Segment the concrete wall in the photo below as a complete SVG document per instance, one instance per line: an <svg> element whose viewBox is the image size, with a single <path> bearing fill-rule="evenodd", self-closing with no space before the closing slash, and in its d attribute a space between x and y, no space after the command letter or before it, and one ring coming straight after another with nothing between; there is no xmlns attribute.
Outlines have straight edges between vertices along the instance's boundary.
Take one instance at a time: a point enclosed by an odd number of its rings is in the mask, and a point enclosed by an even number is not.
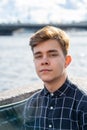
<svg viewBox="0 0 87 130"><path fill-rule="evenodd" d="M13 89L8 90L1 92L0 93L0 106L6 105L18 102L26 99L30 96L35 92L43 88L43 83L38 83L34 84L31 84L27 86L13 88ZM70 78L75 84L79 85L79 87L85 91L87 91L87 78Z"/></svg>

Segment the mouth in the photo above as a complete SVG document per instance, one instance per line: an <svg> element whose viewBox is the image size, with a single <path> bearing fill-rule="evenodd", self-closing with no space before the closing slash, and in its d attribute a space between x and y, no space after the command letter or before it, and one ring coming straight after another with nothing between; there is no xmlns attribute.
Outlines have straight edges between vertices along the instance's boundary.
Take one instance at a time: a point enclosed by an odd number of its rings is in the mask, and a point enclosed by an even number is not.
<svg viewBox="0 0 87 130"><path fill-rule="evenodd" d="M53 70L48 69L43 69L39 71L42 72L49 72Z"/></svg>

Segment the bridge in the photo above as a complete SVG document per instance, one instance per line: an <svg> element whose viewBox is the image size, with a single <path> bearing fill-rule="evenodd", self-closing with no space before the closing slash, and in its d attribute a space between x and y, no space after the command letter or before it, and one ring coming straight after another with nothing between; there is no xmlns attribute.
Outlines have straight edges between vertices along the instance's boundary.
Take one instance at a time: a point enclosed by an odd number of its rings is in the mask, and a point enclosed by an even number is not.
<svg viewBox="0 0 87 130"><path fill-rule="evenodd" d="M24 23L26 24L19 23L17 24L0 24L0 35L12 35L14 31L16 31L20 29L35 30L35 31L47 25L51 25L57 27L58 27L65 30L68 29L83 29L87 30L87 23L71 23L67 24L69 23L65 24L28 24Z"/></svg>

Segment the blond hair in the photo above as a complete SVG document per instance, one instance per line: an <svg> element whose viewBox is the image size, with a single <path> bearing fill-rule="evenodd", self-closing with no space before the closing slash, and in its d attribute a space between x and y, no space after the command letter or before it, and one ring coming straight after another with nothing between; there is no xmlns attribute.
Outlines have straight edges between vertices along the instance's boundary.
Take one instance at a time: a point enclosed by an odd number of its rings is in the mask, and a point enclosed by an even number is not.
<svg viewBox="0 0 87 130"><path fill-rule="evenodd" d="M58 28L51 26L46 26L44 27L31 36L30 40L30 44L32 51L34 47L39 44L50 39L55 40L57 40L61 47L64 54L65 55L67 55L69 47L69 38L67 34L62 30Z"/></svg>

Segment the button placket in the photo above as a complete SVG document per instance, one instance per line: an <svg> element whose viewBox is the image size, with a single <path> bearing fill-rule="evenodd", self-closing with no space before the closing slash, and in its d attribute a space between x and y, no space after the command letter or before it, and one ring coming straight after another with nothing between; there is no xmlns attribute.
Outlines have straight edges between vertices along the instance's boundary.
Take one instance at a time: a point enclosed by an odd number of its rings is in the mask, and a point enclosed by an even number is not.
<svg viewBox="0 0 87 130"><path fill-rule="evenodd" d="M54 93L49 94L51 95L52 98L54 95Z"/></svg>
<svg viewBox="0 0 87 130"><path fill-rule="evenodd" d="M48 114L49 112L48 117L48 127L51 128L53 127L52 119L53 117L53 110L55 105L54 98L54 93L50 93L49 100L49 110Z"/></svg>
<svg viewBox="0 0 87 130"><path fill-rule="evenodd" d="M50 110L53 110L53 106L50 106Z"/></svg>
<svg viewBox="0 0 87 130"><path fill-rule="evenodd" d="M52 101L54 99L51 99L50 110L53 110L54 106L54 102L53 104ZM53 98L54 94L55 93L50 93L51 97Z"/></svg>
<svg viewBox="0 0 87 130"><path fill-rule="evenodd" d="M49 124L49 128L52 128L52 124Z"/></svg>

